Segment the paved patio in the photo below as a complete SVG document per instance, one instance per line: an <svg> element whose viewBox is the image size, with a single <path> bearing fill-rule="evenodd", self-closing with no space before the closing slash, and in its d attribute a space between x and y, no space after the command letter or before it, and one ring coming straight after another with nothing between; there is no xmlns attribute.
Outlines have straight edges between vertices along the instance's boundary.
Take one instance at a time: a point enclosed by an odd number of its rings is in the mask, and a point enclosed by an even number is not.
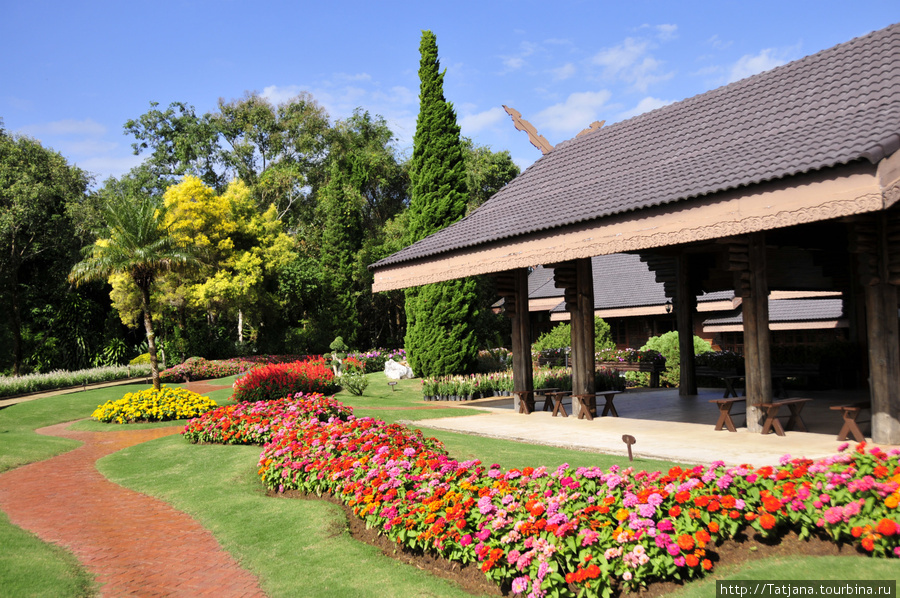
<svg viewBox="0 0 900 598"><path fill-rule="evenodd" d="M706 464L718 459L732 465L749 463L758 466L777 463L782 456L818 458L834 454L842 443L836 439L842 424L840 413L828 409L832 406L865 400L865 391L792 392L791 397L807 397L815 400L805 405L802 416L809 433L787 431L784 437L747 432L744 415L734 416L738 432L714 431L719 409L708 400L722 397L722 389L701 389L698 395L680 398L677 389L638 390L630 390L616 398L615 404L620 417L601 417L591 421L551 416L550 412L540 411L543 401L537 400L538 411L529 415L518 414L513 409L512 398L484 399L451 405L486 410L487 414L415 421L417 426L611 454L628 454L621 436L628 434L635 437L637 443L632 448L634 455L687 463ZM865 435L870 433L869 423L860 426ZM566 409L571 414L571 405L567 402ZM734 410L744 411L740 403Z"/></svg>

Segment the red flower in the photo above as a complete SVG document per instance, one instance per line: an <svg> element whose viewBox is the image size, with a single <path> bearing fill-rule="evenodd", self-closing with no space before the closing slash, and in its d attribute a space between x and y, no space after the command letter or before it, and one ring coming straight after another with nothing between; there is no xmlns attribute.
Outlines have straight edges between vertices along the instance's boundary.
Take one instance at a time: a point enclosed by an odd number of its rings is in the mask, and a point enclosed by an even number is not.
<svg viewBox="0 0 900 598"><path fill-rule="evenodd" d="M864 549L870 552L874 551L874 537L870 535L865 537L862 541L862 545Z"/></svg>
<svg viewBox="0 0 900 598"><path fill-rule="evenodd" d="M699 558L692 554L685 556L685 561L688 567L696 567L699 563Z"/></svg>
<svg viewBox="0 0 900 598"><path fill-rule="evenodd" d="M681 508L677 505L675 505L670 508L668 512L669 516L674 517L678 517L681 513Z"/></svg>
<svg viewBox="0 0 900 598"><path fill-rule="evenodd" d="M764 529L769 530L773 528L776 524L776 520L774 516L769 513L764 513L760 518L760 524Z"/></svg>

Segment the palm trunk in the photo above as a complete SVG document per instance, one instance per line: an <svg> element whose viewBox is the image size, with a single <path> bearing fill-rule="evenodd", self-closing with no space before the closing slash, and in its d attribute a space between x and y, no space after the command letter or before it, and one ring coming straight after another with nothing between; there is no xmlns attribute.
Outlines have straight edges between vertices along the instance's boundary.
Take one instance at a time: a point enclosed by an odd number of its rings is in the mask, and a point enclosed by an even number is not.
<svg viewBox="0 0 900 598"><path fill-rule="evenodd" d="M161 386L160 381L158 359L155 339L150 308L150 292L149 285L144 285L138 284L141 292L141 298L144 317L144 322L148 345L148 350L150 359L152 379L154 389L159 390Z"/></svg>

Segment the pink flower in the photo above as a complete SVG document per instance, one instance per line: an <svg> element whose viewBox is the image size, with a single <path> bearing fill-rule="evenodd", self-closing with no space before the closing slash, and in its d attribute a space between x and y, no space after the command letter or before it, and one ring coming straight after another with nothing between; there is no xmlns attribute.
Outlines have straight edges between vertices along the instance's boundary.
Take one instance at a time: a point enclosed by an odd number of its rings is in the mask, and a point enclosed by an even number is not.
<svg viewBox="0 0 900 598"><path fill-rule="evenodd" d="M527 576L520 576L513 581L511 590L515 594L523 594L527 590L529 581Z"/></svg>

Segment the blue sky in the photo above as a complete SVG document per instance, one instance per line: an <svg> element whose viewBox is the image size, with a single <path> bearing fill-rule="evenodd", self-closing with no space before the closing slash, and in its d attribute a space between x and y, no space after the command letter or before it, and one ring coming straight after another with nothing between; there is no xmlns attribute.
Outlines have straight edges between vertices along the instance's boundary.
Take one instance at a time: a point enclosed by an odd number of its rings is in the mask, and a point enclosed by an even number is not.
<svg viewBox="0 0 900 598"><path fill-rule="evenodd" d="M194 105L199 113L214 110L219 97L230 100L255 91L278 103L304 90L313 94L333 120L348 117L356 106L387 118L403 152L410 153L418 106L418 48L422 30L431 29L437 36L441 66L446 69L444 95L454 104L464 135L495 150L509 150L517 164L525 168L541 155L514 126L501 105L515 108L553 144L570 138L597 119L610 124L810 54L900 21L900 3L896 0L737 2L728 0L685 2L530 1L433 2L264 0L260 1L53 2L5 0L0 8L0 112L7 130L33 136L102 180L125 173L143 159L133 154L122 124L148 111L152 100L164 107L177 100Z"/></svg>

